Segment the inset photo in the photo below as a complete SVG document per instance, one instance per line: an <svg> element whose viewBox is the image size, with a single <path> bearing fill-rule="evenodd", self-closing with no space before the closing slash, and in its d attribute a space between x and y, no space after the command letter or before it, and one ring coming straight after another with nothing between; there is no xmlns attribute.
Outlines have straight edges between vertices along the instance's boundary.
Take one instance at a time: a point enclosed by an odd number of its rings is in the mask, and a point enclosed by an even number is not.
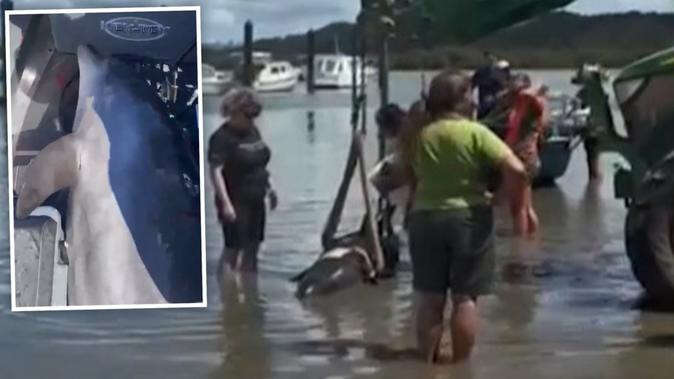
<svg viewBox="0 0 674 379"><path fill-rule="evenodd" d="M8 135L10 239L13 311L185 307L206 307L202 137L200 89L200 7L159 7L155 8L119 8L40 11L8 11L5 17Z"/></svg>

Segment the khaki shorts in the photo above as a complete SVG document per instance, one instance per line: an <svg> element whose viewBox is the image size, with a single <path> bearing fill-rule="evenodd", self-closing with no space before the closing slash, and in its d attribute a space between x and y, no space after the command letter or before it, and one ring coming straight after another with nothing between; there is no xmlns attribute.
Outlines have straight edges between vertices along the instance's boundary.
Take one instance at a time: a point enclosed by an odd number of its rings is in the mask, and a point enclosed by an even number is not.
<svg viewBox="0 0 674 379"><path fill-rule="evenodd" d="M491 293L493 288L495 265L495 256L493 240L493 215L491 207L483 206L457 210L424 210L412 212L409 222L410 252L413 268L413 285L416 291L443 294L450 288L453 296L469 296L473 298Z"/></svg>

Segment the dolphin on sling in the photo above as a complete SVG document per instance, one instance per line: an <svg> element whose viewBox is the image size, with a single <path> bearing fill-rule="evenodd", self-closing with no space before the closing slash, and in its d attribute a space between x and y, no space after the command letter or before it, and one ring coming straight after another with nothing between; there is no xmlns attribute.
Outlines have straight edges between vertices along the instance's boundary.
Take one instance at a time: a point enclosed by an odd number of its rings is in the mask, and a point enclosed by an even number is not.
<svg viewBox="0 0 674 379"><path fill-rule="evenodd" d="M202 302L202 282L199 196L194 194L185 183L188 150L182 144L177 130L168 124L168 116L156 106L158 99L153 90L126 64L116 59L100 57L88 47L80 46L77 51L79 70L79 92L73 132L49 144L29 163L21 188L17 188L16 218L26 217L51 194L62 189L69 189L66 231L69 264L68 273L68 305L103 305L189 303Z"/></svg>

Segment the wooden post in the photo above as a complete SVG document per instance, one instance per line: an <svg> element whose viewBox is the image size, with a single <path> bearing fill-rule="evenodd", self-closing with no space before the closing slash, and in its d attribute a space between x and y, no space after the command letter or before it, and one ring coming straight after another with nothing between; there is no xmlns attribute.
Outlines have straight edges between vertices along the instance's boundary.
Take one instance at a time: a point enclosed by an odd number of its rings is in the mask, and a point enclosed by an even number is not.
<svg viewBox="0 0 674 379"><path fill-rule="evenodd" d="M313 95L315 88L315 39L314 32L311 28L307 34L307 65L306 78L307 92Z"/></svg>
<svg viewBox="0 0 674 379"><path fill-rule="evenodd" d="M253 82L254 77L253 58L253 23L249 20L245 23L244 30L244 41L243 64L243 84L247 87L251 87Z"/></svg>

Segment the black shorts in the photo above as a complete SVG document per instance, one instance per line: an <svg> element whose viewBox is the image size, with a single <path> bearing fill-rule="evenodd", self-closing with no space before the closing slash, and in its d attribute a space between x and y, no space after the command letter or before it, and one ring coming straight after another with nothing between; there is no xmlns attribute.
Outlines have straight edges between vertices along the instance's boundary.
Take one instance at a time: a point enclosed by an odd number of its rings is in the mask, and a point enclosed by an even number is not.
<svg viewBox="0 0 674 379"><path fill-rule="evenodd" d="M457 210L417 211L411 214L409 226L410 240L410 252L413 268L413 285L415 290L422 292L445 294L449 288L454 296L459 295L474 297L491 293L494 281L495 259L493 240L493 216L491 207L484 206Z"/></svg>
<svg viewBox="0 0 674 379"><path fill-rule="evenodd" d="M253 244L259 244L264 240L266 217L266 212L264 200L252 203L233 203L237 219L233 222L222 222L226 248L241 249Z"/></svg>
<svg viewBox="0 0 674 379"><path fill-rule="evenodd" d="M598 146L599 142L598 138L594 137L585 137L584 142L584 148L585 148L588 160L592 160L597 158L598 153Z"/></svg>

